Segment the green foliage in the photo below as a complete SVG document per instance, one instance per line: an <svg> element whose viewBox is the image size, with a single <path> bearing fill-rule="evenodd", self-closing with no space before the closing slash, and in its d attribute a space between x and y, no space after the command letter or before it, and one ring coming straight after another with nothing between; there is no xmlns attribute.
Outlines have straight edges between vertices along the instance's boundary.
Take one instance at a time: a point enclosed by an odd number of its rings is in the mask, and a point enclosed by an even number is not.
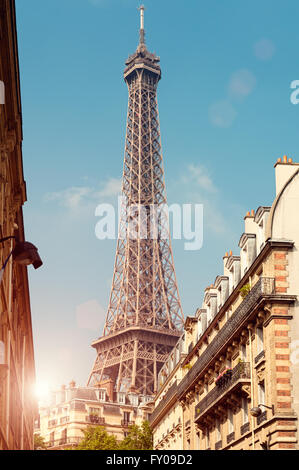
<svg viewBox="0 0 299 470"><path fill-rule="evenodd" d="M251 289L251 287L249 283L245 284L240 290L240 294L243 299L248 295Z"/></svg>
<svg viewBox="0 0 299 470"><path fill-rule="evenodd" d="M109 434L103 427L99 426L95 427L89 426L84 430L83 429L84 434L84 438L80 443L74 450L117 450L119 447L115 436Z"/></svg>
<svg viewBox="0 0 299 470"><path fill-rule="evenodd" d="M78 446L75 447L74 450L153 450L153 437L151 429L148 422L144 421L141 426L133 425L129 427L127 436L121 442L117 442L116 436L108 433L102 426L89 426L83 431L84 437Z"/></svg>
<svg viewBox="0 0 299 470"><path fill-rule="evenodd" d="M141 426L133 425L129 427L128 436L124 440L119 443L119 450L153 450L153 438L152 431L149 425L148 421L144 421Z"/></svg>
<svg viewBox="0 0 299 470"><path fill-rule="evenodd" d="M44 438L38 434L34 434L34 450L43 449L47 449L47 447Z"/></svg>

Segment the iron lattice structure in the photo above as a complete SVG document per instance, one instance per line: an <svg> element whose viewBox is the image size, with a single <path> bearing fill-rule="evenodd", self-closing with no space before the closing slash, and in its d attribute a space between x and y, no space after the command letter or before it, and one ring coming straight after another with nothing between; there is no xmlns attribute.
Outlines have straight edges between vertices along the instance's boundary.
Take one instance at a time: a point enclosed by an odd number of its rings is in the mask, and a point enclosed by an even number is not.
<svg viewBox="0 0 299 470"><path fill-rule="evenodd" d="M95 386L108 379L113 380L116 391L133 391L147 395L153 394L157 389L157 374L182 332L184 322L175 274L166 206L166 197L160 137L160 131L157 98L157 86L161 77L160 60L157 56L148 52L144 42L143 9L141 7L141 20L140 41L136 52L127 60L124 75L129 93L122 191L123 199L113 279L108 311L102 337L93 343L97 351L97 357L87 384Z"/></svg>

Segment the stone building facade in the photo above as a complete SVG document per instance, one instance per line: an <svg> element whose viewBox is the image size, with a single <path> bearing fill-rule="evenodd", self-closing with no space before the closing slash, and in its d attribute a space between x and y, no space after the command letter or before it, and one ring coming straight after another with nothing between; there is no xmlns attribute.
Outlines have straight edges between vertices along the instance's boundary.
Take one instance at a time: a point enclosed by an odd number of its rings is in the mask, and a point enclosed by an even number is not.
<svg viewBox="0 0 299 470"><path fill-rule="evenodd" d="M170 392L163 392L171 383L172 373L168 375L155 400L155 407L150 419L153 430L156 449L167 449L171 440L172 430L165 434L165 422L170 411L180 407L183 449L218 450L298 449L299 377L299 310L298 305L299 283L299 226L297 217L299 204L299 165L285 156L278 160L275 166L276 180L276 197L271 207L260 207L255 211L248 212L245 217L245 229L239 241L240 254L234 255L231 251L223 257L223 273L215 278L214 283L205 289L202 307L197 310L194 317L188 317L185 323L184 348L178 363L182 375Z"/></svg>
<svg viewBox="0 0 299 470"><path fill-rule="evenodd" d="M0 276L0 449L33 449L33 436L34 420L37 413L37 407L34 399L33 388L35 376L34 356L27 270L26 266L14 263L11 256ZM0 91L1 97L0 114L0 240L10 236L15 236L20 242L24 241L24 230L22 206L26 200L26 187L23 174L22 157L22 116L20 92L18 56L15 10L14 0L0 0ZM14 239L8 239L0 243L0 270L14 247Z"/></svg>
<svg viewBox="0 0 299 470"><path fill-rule="evenodd" d="M126 437L130 425L135 424L140 425L143 421L147 420L150 410L149 404L152 400L152 397L142 396L132 393L115 392L113 389L113 382L108 380L106 384L103 382L102 388L76 386L75 382L71 382L68 387L64 386L58 391L52 392L51 401L47 406L40 406L39 413L39 418L36 422L35 427L35 433L41 435L44 439L48 449L53 450L59 450L75 446L81 441L84 436L83 430L90 426L102 426L109 434L113 434L119 442Z"/></svg>

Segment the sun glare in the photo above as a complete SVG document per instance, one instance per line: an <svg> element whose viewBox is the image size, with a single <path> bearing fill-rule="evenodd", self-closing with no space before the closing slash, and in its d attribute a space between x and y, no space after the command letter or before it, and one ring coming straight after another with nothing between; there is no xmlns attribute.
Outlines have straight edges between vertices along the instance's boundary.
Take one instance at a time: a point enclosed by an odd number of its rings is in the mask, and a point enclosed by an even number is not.
<svg viewBox="0 0 299 470"><path fill-rule="evenodd" d="M35 386L35 394L39 401L43 401L48 399L49 398L50 390L49 384L46 382L37 382Z"/></svg>

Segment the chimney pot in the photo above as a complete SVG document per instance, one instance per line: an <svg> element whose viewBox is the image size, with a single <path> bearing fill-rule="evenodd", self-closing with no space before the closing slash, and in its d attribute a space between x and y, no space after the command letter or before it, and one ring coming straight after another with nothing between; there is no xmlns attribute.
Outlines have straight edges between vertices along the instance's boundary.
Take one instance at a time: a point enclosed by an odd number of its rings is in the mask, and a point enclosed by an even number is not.
<svg viewBox="0 0 299 470"><path fill-rule="evenodd" d="M283 157L283 162L286 163L287 163L287 157L285 154Z"/></svg>

